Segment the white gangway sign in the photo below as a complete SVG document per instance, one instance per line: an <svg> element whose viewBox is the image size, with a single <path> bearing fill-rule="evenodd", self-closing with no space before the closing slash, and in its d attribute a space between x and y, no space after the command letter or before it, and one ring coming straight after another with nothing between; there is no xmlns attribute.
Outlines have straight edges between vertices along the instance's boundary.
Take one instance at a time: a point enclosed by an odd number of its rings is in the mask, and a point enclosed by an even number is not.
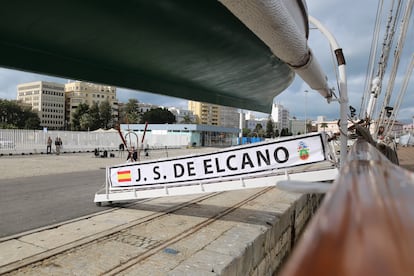
<svg viewBox="0 0 414 276"><path fill-rule="evenodd" d="M285 180L288 172L290 179L304 181L329 181L335 178L338 171L329 158L325 134L321 133L311 134L227 148L216 152L197 155L191 155L134 163L128 163L107 167L105 192L95 194L95 203L145 198L202 193L271 186L275 186L278 180Z"/></svg>

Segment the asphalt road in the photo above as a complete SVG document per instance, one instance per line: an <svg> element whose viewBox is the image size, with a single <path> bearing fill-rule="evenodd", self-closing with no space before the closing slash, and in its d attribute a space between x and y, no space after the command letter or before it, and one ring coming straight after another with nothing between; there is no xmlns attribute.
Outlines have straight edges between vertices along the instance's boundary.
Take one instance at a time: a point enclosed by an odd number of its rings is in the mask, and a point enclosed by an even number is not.
<svg viewBox="0 0 414 276"><path fill-rule="evenodd" d="M105 206L99 207L93 202L95 193L105 184L105 169L98 170L70 173L57 174L44 176L25 177L0 180L0 238L76 218L105 210L112 207Z"/></svg>

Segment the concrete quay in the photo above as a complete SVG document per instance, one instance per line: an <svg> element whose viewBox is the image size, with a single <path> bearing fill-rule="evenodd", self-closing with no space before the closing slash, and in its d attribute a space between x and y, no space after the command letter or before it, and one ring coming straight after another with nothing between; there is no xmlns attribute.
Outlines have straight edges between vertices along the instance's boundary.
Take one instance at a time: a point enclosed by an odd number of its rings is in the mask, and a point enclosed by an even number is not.
<svg viewBox="0 0 414 276"><path fill-rule="evenodd" d="M414 147L400 147L397 149L397 153L399 160L400 166L412 172L414 172Z"/></svg>
<svg viewBox="0 0 414 276"><path fill-rule="evenodd" d="M178 205L195 199L198 195L159 198L146 202L139 202L126 208L115 208L109 212L83 218L47 228L0 240L0 274L21 275L213 275L271 275L279 269L303 231L308 221L319 205L321 196L293 194L272 188L225 192L175 212L168 211L166 207ZM99 169L108 165L122 163L127 157L117 155L113 158L96 158L91 154L69 154L58 156L54 155L18 156L0 158L0 167L4 168L0 177L6 179L20 176L43 175ZM261 191L266 190L253 200L189 235L180 235L196 225L203 219L212 217L223 211L224 207ZM401 166L414 171L414 147L398 149ZM141 261L134 264L131 258L140 254L148 248L155 248L164 241L171 241ZM168 153L168 157L204 152L210 152L218 149L181 149L173 150ZM162 158L167 156L165 152L151 152L149 158ZM139 224L135 222L159 215L164 215L156 220Z"/></svg>
<svg viewBox="0 0 414 276"><path fill-rule="evenodd" d="M319 204L320 197L312 195L302 195L283 192L275 188L269 189L253 189L220 193L197 204L190 205L181 211L174 212L166 211L165 206L172 206L188 202L201 195L159 198L146 202L138 203L126 208L115 208L108 212L56 225L51 228L39 229L11 237L0 239L0 274L23 275L101 275L108 271L116 271L108 275L270 275L277 270L292 248L308 220ZM49 175L58 173L100 169L109 165L123 163L127 157L118 153L112 158L95 158L92 153L77 154L5 156L0 158L1 180L20 176ZM172 241L144 260L118 270L114 269L142 250L184 233L199 223L201 219L208 219L223 212L223 208L236 203L243 198L248 198L257 193L260 195L194 232ZM217 151L214 147L163 151L151 151L149 158L160 158ZM152 222L134 225L134 222L145 219L149 215L163 217Z"/></svg>

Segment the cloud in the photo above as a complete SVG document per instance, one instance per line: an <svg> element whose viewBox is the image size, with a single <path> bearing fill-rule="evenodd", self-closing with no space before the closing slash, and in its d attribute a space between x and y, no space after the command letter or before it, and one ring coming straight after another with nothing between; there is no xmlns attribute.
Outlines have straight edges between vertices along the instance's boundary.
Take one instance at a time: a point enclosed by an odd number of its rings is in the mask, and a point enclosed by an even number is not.
<svg viewBox="0 0 414 276"><path fill-rule="evenodd" d="M372 40L377 9L375 1L307 1L309 14L321 22L334 36L345 54L348 91L350 104L360 112L361 108L361 101L365 90ZM290 110L290 114L303 119L305 115L304 90L312 91L308 94L306 113L313 118L319 115L323 115L330 119L339 118L339 107L337 103L326 104L317 97L317 93L313 91L297 76L293 84L285 91L275 98L274 102L280 103ZM311 29L309 36L309 45L328 77L329 85L338 91L336 81L336 63L333 59L327 39L316 29ZM392 99L389 105L394 105L394 100L401 87L404 75L408 66L414 45L414 19L411 18L404 49L401 58ZM410 114L414 106L414 78L411 77L407 90L398 118L404 119L411 118L414 114ZM381 31L379 37L380 47L384 37L385 25L390 1L384 1L384 14L381 18ZM391 58L383 82L384 87L380 102L385 95L385 88L389 82L389 78L394 56L395 42L391 51ZM377 53L374 64L377 68L380 54L380 49ZM395 33L395 38L397 41L399 33Z"/></svg>

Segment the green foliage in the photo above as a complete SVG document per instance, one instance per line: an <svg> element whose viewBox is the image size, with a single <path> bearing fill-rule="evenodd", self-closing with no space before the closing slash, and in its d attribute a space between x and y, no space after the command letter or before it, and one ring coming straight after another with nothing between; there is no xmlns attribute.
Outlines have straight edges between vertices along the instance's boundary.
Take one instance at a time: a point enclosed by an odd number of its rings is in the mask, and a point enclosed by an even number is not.
<svg viewBox="0 0 414 276"><path fill-rule="evenodd" d="M120 123L126 124L130 123L131 124L139 123L140 122L141 114L138 105L139 101L135 99L129 99L122 110L120 112Z"/></svg>
<svg viewBox="0 0 414 276"><path fill-rule="evenodd" d="M266 125L266 132L265 137L268 138L273 138L274 136L274 128L272 119L269 116L269 118Z"/></svg>
<svg viewBox="0 0 414 276"><path fill-rule="evenodd" d="M101 123L100 127L107 129L111 127L113 122L112 117L112 108L109 102L108 101L104 101L103 103L102 101L99 107L100 120L99 120Z"/></svg>
<svg viewBox="0 0 414 276"><path fill-rule="evenodd" d="M80 128L80 130L91 130L92 120L91 115L89 113L85 113L83 114L82 114L79 120Z"/></svg>
<svg viewBox="0 0 414 276"><path fill-rule="evenodd" d="M90 120L89 125L90 130L95 130L100 128L102 124L101 121L100 114L100 110L98 104L95 102L90 106L89 111L90 118L88 119Z"/></svg>
<svg viewBox="0 0 414 276"><path fill-rule="evenodd" d="M307 122L306 125L306 129L307 133L312 132L312 124L309 122Z"/></svg>
<svg viewBox="0 0 414 276"><path fill-rule="evenodd" d="M245 137L249 137L251 132L252 131L248 128L243 128L242 131L242 136Z"/></svg>
<svg viewBox="0 0 414 276"><path fill-rule="evenodd" d="M151 124L166 124L164 123L172 124L176 122L176 120L174 114L169 111L168 109L164 108L156 108L148 111L143 114L140 123L144 123L147 122Z"/></svg>
<svg viewBox="0 0 414 276"><path fill-rule="evenodd" d="M27 119L26 118L24 128L27 129L39 129L40 127L40 123L41 123L40 119L37 115L36 113L32 112L28 113L30 114L25 114Z"/></svg>
<svg viewBox="0 0 414 276"><path fill-rule="evenodd" d="M81 123L81 119L83 115L88 113L89 112L89 108L88 104L84 103L80 103L73 114L71 122L71 129L74 130L82 130ZM86 118L83 118L82 121L83 126L85 126L86 122L85 123Z"/></svg>
<svg viewBox="0 0 414 276"><path fill-rule="evenodd" d="M183 119L180 123L187 124L192 124L193 122L188 114L184 116Z"/></svg>
<svg viewBox="0 0 414 276"><path fill-rule="evenodd" d="M32 111L30 107L24 107L19 105L18 102L4 99L0 99L0 128L27 129L40 129L40 120L37 113Z"/></svg>
<svg viewBox="0 0 414 276"><path fill-rule="evenodd" d="M71 126L72 130L95 130L99 128L107 129L111 127L113 123L112 114L112 107L108 101L104 101L99 106L95 102L90 108L88 104L84 103L79 104L72 117Z"/></svg>
<svg viewBox="0 0 414 276"><path fill-rule="evenodd" d="M264 137L265 135L265 130L264 130L262 125L260 123L256 125L253 131L249 135L249 137Z"/></svg>
<svg viewBox="0 0 414 276"><path fill-rule="evenodd" d="M263 129L263 126L259 123L260 124L256 124L254 131L254 132L258 132Z"/></svg>

